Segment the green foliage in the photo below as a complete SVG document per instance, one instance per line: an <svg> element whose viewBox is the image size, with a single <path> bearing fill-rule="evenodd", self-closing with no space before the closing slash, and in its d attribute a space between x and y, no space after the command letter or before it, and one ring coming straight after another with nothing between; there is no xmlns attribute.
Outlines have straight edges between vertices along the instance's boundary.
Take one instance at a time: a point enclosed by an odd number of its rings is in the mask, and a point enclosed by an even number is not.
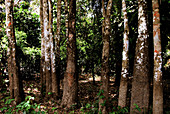
<svg viewBox="0 0 170 114"><path fill-rule="evenodd" d="M85 114L90 114L88 113L93 114L97 114L98 112L98 105L95 104L97 103L92 104L88 103L83 107L81 107L80 111L84 113Z"/></svg>
<svg viewBox="0 0 170 114"><path fill-rule="evenodd" d="M127 107L123 107L122 109L119 105L118 107L113 107L113 112L108 113L111 114L121 114L124 113L122 114L127 113L129 112L129 108Z"/></svg>
<svg viewBox="0 0 170 114"><path fill-rule="evenodd" d="M7 105L12 104L10 103L16 99L9 99L7 100L6 100L5 104L9 104Z"/></svg>
<svg viewBox="0 0 170 114"><path fill-rule="evenodd" d="M52 92L48 92L48 95L52 95Z"/></svg>
<svg viewBox="0 0 170 114"><path fill-rule="evenodd" d="M37 13L32 13L32 10L29 9L29 4L30 6L29 2L22 1L20 4L20 7L15 7L14 12L14 20L15 20L14 22L16 30L25 32L27 36L26 38L26 42L27 42L29 46L33 46L38 47L40 46L39 41L40 43L40 28L39 15L35 14Z"/></svg>
<svg viewBox="0 0 170 114"><path fill-rule="evenodd" d="M101 96L104 92L104 90L102 89L98 91L100 92L97 94L97 96Z"/></svg>
<svg viewBox="0 0 170 114"><path fill-rule="evenodd" d="M25 47L27 47L28 44L26 40L27 36L27 34L23 31L17 31L17 29L15 33L17 34L15 35L16 37L17 46L21 48L21 49Z"/></svg>
<svg viewBox="0 0 170 114"><path fill-rule="evenodd" d="M17 105L13 105L14 102L15 104L15 100L13 99L9 99L9 97L7 97L2 100L4 102L5 100L5 105L7 106L5 106L1 108L0 107L1 112L4 112L5 114L14 113L21 113L21 112L25 114L35 113L40 114L40 113L42 114L47 112L41 111L40 110L40 103L39 105L35 103L33 103L34 99L34 97L30 96L28 96L24 99L26 100Z"/></svg>
<svg viewBox="0 0 170 114"><path fill-rule="evenodd" d="M137 104L134 104L135 108L134 109L139 111L140 113L141 111L141 110Z"/></svg>

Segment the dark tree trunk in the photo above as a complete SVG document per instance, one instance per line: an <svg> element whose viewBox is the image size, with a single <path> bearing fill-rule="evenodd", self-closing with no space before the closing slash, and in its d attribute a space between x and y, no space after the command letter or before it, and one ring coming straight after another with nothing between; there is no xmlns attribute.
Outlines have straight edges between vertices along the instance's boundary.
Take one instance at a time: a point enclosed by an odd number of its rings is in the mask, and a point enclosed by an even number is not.
<svg viewBox="0 0 170 114"><path fill-rule="evenodd" d="M55 56L54 54L55 57L53 63L54 61L54 65L52 69L55 71L55 77L53 74L52 78L53 77L52 83L53 84L52 87L53 94L54 92L56 96L59 96L60 88L59 84L60 86L60 34L61 18L61 0L58 0L57 5L57 30L56 34L54 38L55 38L54 52Z"/></svg>
<svg viewBox="0 0 170 114"><path fill-rule="evenodd" d="M44 31L44 26L43 22L44 24L43 15L43 0L40 0L40 20L41 34L41 56L40 71L41 85L41 93L42 97L44 92L45 92L45 82L46 84L45 79L46 79L45 76L45 46Z"/></svg>
<svg viewBox="0 0 170 114"><path fill-rule="evenodd" d="M103 91L101 95L105 96L104 97L104 98L99 99L99 111L100 111L104 114L108 113L109 111L108 107L109 101L108 102L109 92L109 48L110 32L110 14L112 6L112 0L109 0L107 5L107 9L105 9L104 4L104 0L102 0L103 17L104 17L102 33L103 37L102 35L103 42L102 59L101 77L102 84L100 88L100 91Z"/></svg>
<svg viewBox="0 0 170 114"><path fill-rule="evenodd" d="M14 1L12 0L7 0L5 1L6 7L6 28L8 40L8 55L7 53L8 57L8 72L10 83L10 97L15 99L15 100L17 104L21 102L23 99L23 91L21 87L22 87L22 82L20 78L19 71L19 63L18 65L17 60L16 51L17 51L16 47L16 43L14 27L13 15L13 11Z"/></svg>
<svg viewBox="0 0 170 114"><path fill-rule="evenodd" d="M69 19L68 34L67 47L67 65L65 74L64 79L64 85L62 101L62 105L67 107L71 107L70 106L77 103L78 99L78 81L77 72L76 65L77 67L76 52L76 30L75 32L76 22L75 20L76 16L76 0L70 0L69 3Z"/></svg>

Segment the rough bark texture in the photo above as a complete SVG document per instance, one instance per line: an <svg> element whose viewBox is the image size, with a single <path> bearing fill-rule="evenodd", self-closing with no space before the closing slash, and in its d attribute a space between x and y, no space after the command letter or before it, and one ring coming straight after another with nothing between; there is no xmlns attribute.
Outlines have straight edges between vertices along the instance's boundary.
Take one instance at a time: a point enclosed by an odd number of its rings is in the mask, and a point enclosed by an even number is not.
<svg viewBox="0 0 170 114"><path fill-rule="evenodd" d="M163 114L163 95L162 78L162 60L161 51L162 53L161 45L160 28L160 22L159 5L158 0L152 0L153 8L153 33L154 49L154 70L153 87L153 114Z"/></svg>
<svg viewBox="0 0 170 114"><path fill-rule="evenodd" d="M45 76L45 46L44 31L44 26L43 21L44 23L43 18L43 0L40 0L40 19L41 33L41 59L40 70L41 84L41 92L42 96L44 91L45 93L45 82L46 84L45 79L46 79Z"/></svg>
<svg viewBox="0 0 170 114"><path fill-rule="evenodd" d="M127 89L128 80L129 70L129 59L128 55L129 51L129 40L128 35L129 33L128 20L126 8L126 5L125 0L122 0L122 5L124 20L124 29L123 44L123 52L122 57L123 55L122 65L121 78L120 82L119 93L118 106L125 107L126 105Z"/></svg>
<svg viewBox="0 0 170 114"><path fill-rule="evenodd" d="M78 80L76 68L77 63L76 58L76 35L75 26L76 10L76 0L70 0L69 3L69 26L68 30L69 34L67 42L67 65L65 74L64 79L64 85L62 101L62 105L67 107L71 107L70 106L77 103L78 97Z"/></svg>
<svg viewBox="0 0 170 114"><path fill-rule="evenodd" d="M65 2L65 20L66 32L66 37L68 40L68 0L64 0Z"/></svg>
<svg viewBox="0 0 170 114"><path fill-rule="evenodd" d="M103 44L102 57L102 61L101 78L102 84L100 88L100 91L103 91L101 95L105 97L100 99L99 100L99 111L100 111L104 114L108 113L109 111L108 106L109 102L108 104L109 90L109 48L110 32L110 15L112 4L112 0L109 0L107 5L107 9L105 9L104 4L104 0L102 0L103 17L104 17L103 25L102 30Z"/></svg>
<svg viewBox="0 0 170 114"><path fill-rule="evenodd" d="M56 81L57 83L56 70L56 64L55 59L56 61L55 50L54 44L53 29L53 8L52 1L50 0L48 0L49 10L49 26L48 24L49 28L49 32L50 44L50 48L51 54L50 52L51 56L50 54L51 58L50 56L51 63L51 67L50 65L51 69L51 74L50 78L51 77L49 85L50 89L51 88L49 92L52 92L53 94L53 98L56 99L58 95L56 94L58 93L57 89L57 85Z"/></svg>
<svg viewBox="0 0 170 114"><path fill-rule="evenodd" d="M6 31L8 39L8 48L7 52L8 58L8 72L10 83L10 97L15 99L16 103L17 103L21 102L23 97L22 96L23 92L22 94L23 91L21 87L22 87L22 83L20 79L19 78L19 68L16 57L16 43L14 27L13 16L13 9L14 1L12 0L7 0L5 1L6 9Z"/></svg>
<svg viewBox="0 0 170 114"><path fill-rule="evenodd" d="M46 43L45 44L45 64L46 80L46 96L48 96L48 93L51 92L51 88L52 90L51 85L51 53L50 55L51 51L50 49L51 47L50 39L49 28L49 13L48 4L48 0L44 0L43 3L44 6L43 9L44 25L44 38Z"/></svg>
<svg viewBox="0 0 170 114"><path fill-rule="evenodd" d="M149 98L149 65L148 42L148 32L147 23L148 25L147 16L147 4L146 0L138 0L138 38L136 44L135 58L134 65L133 77L132 86L131 104L130 111L131 114L134 113L132 114L138 113L136 114L142 113L146 113L148 112ZM133 104L136 104L142 109L141 112L139 112L133 108L137 107Z"/></svg>
<svg viewBox="0 0 170 114"><path fill-rule="evenodd" d="M53 69L54 72L55 70L55 76L51 76L53 77L52 80L52 92L55 93L56 96L59 96L59 92L60 88L59 84L60 80L60 71L59 73L60 69L60 28L61 22L60 24L61 18L61 0L58 0L57 5L57 31L55 37L54 53L55 55L54 54L55 58L53 60L54 65L52 69Z"/></svg>

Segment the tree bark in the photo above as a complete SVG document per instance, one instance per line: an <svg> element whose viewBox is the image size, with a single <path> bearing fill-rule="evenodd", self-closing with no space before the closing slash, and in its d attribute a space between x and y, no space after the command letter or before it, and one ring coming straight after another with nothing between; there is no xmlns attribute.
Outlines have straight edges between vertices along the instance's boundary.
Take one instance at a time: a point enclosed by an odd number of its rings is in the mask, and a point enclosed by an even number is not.
<svg viewBox="0 0 170 114"><path fill-rule="evenodd" d="M43 0L40 0L40 20L41 34L41 58L40 71L41 85L41 94L43 97L43 92L45 92L45 82L46 84L45 79L46 79L45 74L45 46L44 31L44 27L43 12Z"/></svg>
<svg viewBox="0 0 170 114"><path fill-rule="evenodd" d="M56 99L58 95L56 94L58 93L57 86L57 82L56 67L56 61L55 48L54 44L53 29L53 5L51 0L48 0L49 8L49 30L50 44L51 48L50 46L51 56L50 54L51 58L50 57L51 61L51 83L49 84L52 90L51 91L53 94L53 98Z"/></svg>
<svg viewBox="0 0 170 114"><path fill-rule="evenodd" d="M99 111L100 111L104 114L108 113L109 111L108 104L109 104L108 100L109 94L109 48L110 32L110 15L112 4L112 0L109 0L107 5L107 9L104 8L104 0L102 0L103 17L104 17L102 33L103 41L102 59L101 78L102 84L100 88L100 91L103 91L101 95L105 97L104 98L100 98L99 101Z"/></svg>
<svg viewBox="0 0 170 114"><path fill-rule="evenodd" d="M153 33L154 49L154 70L153 87L153 114L163 114L163 95L162 78L162 60L161 51L162 53L161 44L160 27L160 22L159 5L158 0L152 0L153 10Z"/></svg>
<svg viewBox="0 0 170 114"><path fill-rule="evenodd" d="M70 0L69 3L69 19L68 26L69 24L68 32L69 36L68 34L67 47L67 65L65 74L64 79L64 85L62 101L62 105L67 107L71 107L71 105L76 104L77 104L78 98L78 78L76 68L77 64L76 55L76 32L75 30L76 24L75 25L76 21L75 22L76 15L76 0Z"/></svg>
<svg viewBox="0 0 170 114"><path fill-rule="evenodd" d="M122 65L121 78L120 82L119 93L118 106L125 107L126 105L127 90L128 88L127 89L128 83L129 67L129 59L128 55L129 51L129 40L128 36L129 34L128 19L127 15L126 6L125 0L122 0L122 5L124 20L124 33L123 40L124 38L123 43L123 50L122 57L123 55Z"/></svg>
<svg viewBox="0 0 170 114"><path fill-rule="evenodd" d="M45 64L46 80L46 97L47 97L49 92L51 92L51 88L52 90L51 85L51 56L50 52L51 54L51 48L50 50L51 46L50 40L49 25L49 13L48 0L45 0L43 1L44 5L43 9L44 25L44 38L46 43L45 44Z"/></svg>
<svg viewBox="0 0 170 114"><path fill-rule="evenodd" d="M54 50L55 58L53 60L54 65L52 69L53 69L54 72L55 70L55 76L51 76L53 77L52 80L53 78L52 82L53 80L52 85L52 89L53 93L57 96L59 96L60 88L59 83L60 85L59 81L60 83L60 31L61 21L60 23L61 19L61 0L58 0L57 5L57 30L56 34L54 38L55 38L55 42L53 43L55 43L54 47L55 45Z"/></svg>
<svg viewBox="0 0 170 114"><path fill-rule="evenodd" d="M131 114L148 113L149 97L149 60L148 37L149 35L147 25L148 25L147 14L147 1L145 0L138 0L138 38L136 44L136 48L134 66L133 77L132 86L131 103L130 112ZM133 104L137 104L141 110L141 112L139 112L134 108L137 107Z"/></svg>
<svg viewBox="0 0 170 114"><path fill-rule="evenodd" d="M13 15L13 11L14 1L12 0L5 0L6 10L6 31L8 39L8 48L7 52L8 58L8 72L10 83L10 97L15 99L15 100L17 104L21 102L23 99L23 91L21 87L22 87L22 82L20 78L19 71L19 64L17 63L16 48L16 42L14 26Z"/></svg>

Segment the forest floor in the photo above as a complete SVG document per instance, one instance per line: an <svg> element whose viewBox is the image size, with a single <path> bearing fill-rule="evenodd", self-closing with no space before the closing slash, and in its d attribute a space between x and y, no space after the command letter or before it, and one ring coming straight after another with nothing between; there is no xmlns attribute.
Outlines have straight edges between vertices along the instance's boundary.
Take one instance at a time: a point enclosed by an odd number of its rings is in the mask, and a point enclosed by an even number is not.
<svg viewBox="0 0 170 114"><path fill-rule="evenodd" d="M90 78L80 77L81 80L79 80L79 91L78 95L79 99L79 106L78 108L74 106L69 109L65 108L60 106L61 102L61 96L60 99L58 100L54 100L53 98L45 99L41 97L40 90L41 89L40 85L40 81L41 80L37 79L26 81L24 79L23 84L25 94L26 98L27 96L31 96L31 102L28 103L32 106L29 110L29 111L35 106L34 110L37 112L39 111L43 112L43 111L49 114L53 114L53 113L57 112L57 114L62 114L66 113L70 114L77 113L84 113L86 112L87 114L91 113L93 114L97 113L98 107L97 109L98 105L99 96L97 95L99 92L101 82L100 81L100 77L96 77L94 86L92 78ZM111 81L110 79L110 86L109 90L110 102L111 106L109 107L117 107L118 91L118 87L115 87L114 84L114 79L113 77ZM1 93L0 97L0 113L3 113L7 111L8 110L7 108L14 107L13 104L7 103L9 102L5 99L8 98L9 100L9 90L8 87L6 91ZM128 101L127 107L129 107L130 95L130 90L129 88L128 97L127 99ZM165 110L170 110L169 103L166 102ZM63 88L61 83L61 94L62 96L62 88ZM3 107L7 107L5 110L1 110ZM12 110L16 110L16 106L15 108L12 108ZM129 108L125 108L128 110L129 112ZM169 98L165 99L168 100ZM36 105L36 106L34 105L35 103Z"/></svg>
<svg viewBox="0 0 170 114"><path fill-rule="evenodd" d="M27 81L25 80L23 81L23 85L24 89L25 97L30 96L32 97L30 104L31 105L33 106L34 103L36 103L38 108L34 110L41 111L42 111L53 114L54 112L61 113L75 113L92 112L96 112L97 110L98 103L99 97L97 94L99 93L100 85L100 77L96 77L95 80L95 84L93 84L93 79L91 78L86 78L83 76L81 76L79 82L79 90L78 94L79 100L79 106L78 108L73 106L73 107L69 109L61 107L60 105L61 103L61 96L60 99L58 100L54 100L53 98L45 99L41 97L41 93L40 91L41 89L40 84L40 80L38 79L31 80ZM2 113L6 112L5 110L1 110L4 107L9 107L7 108L13 107L14 104L10 103L8 103L7 99L9 99L9 88L7 88L6 91L1 93L0 97L0 113ZM111 97L111 102L112 106L116 106L117 104L117 99L118 95L117 88L113 86L114 84L114 79L110 81L110 89L109 93ZM62 96L62 84L60 84L61 88L61 94ZM8 86L7 83L6 86ZM6 110L8 109L6 108L5 108ZM13 110L15 109L14 107Z"/></svg>
<svg viewBox="0 0 170 114"><path fill-rule="evenodd" d="M40 106L40 110L43 111L43 110L46 111L48 110L48 113L52 113L56 112L60 114L61 113L72 113L95 112L94 110L98 111L97 110L97 108L96 108L98 104L99 97L97 94L99 93L100 85L100 77L96 77L95 82L95 84L93 84L93 79L91 78L79 77L82 79L80 80L79 81L79 90L78 94L79 100L79 106L78 108L73 106L73 107L69 109L61 107L60 105L61 103L61 98L58 100L57 101L52 98L50 98L47 100L42 99L40 95L40 84L39 80L35 81L24 81L24 91L27 97L27 95L30 95L35 97L34 103L35 101L37 104L41 104ZM117 88L113 86L114 84L114 80L111 80L110 83L110 89L109 93L111 97L112 105L116 107L117 103L117 99L118 95ZM61 94L62 96L62 84L60 84L61 88Z"/></svg>

